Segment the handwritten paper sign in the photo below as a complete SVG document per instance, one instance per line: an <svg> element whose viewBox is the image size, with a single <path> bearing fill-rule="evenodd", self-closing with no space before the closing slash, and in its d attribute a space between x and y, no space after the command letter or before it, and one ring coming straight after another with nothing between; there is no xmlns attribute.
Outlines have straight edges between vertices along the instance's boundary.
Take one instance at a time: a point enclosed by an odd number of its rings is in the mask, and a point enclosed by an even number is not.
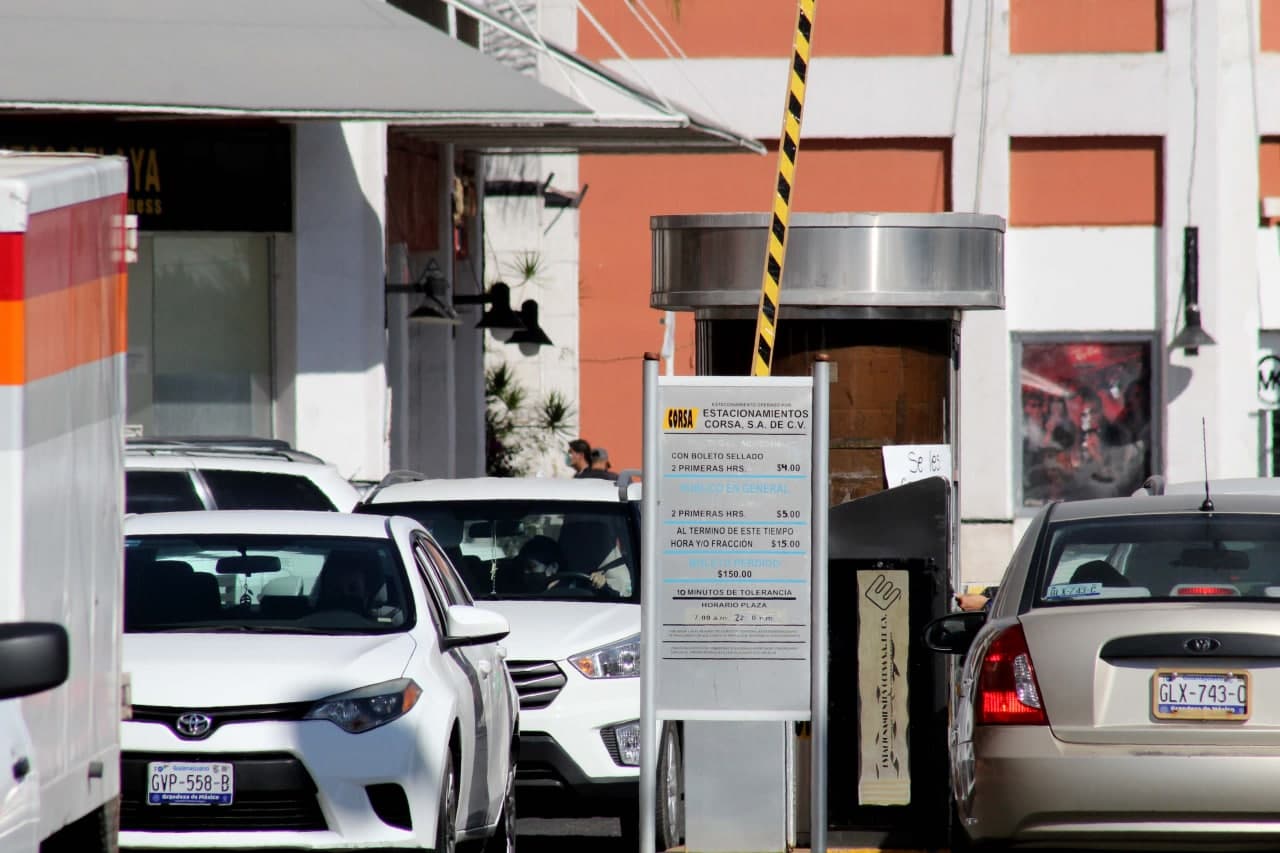
<svg viewBox="0 0 1280 853"><path fill-rule="evenodd" d="M950 479L952 474L951 447L944 444L932 445L902 445L882 447L882 451L887 483L890 488L929 477L938 476Z"/></svg>

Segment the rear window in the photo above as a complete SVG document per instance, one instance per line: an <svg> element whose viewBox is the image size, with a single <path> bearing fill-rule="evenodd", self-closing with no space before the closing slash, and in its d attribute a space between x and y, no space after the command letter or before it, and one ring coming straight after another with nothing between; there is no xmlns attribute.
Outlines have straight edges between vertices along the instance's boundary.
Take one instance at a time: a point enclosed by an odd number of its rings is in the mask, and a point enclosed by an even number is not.
<svg viewBox="0 0 1280 853"><path fill-rule="evenodd" d="M412 624L412 601L402 565L390 540L323 536L206 535L132 536L125 539L125 633L168 632L211 632L329 634L378 634L404 630Z"/></svg>
<svg viewBox="0 0 1280 853"><path fill-rule="evenodd" d="M256 509L308 510L335 511L336 507L314 483L305 477L287 474L232 470L202 469L201 473L213 496L217 508L221 510Z"/></svg>
<svg viewBox="0 0 1280 853"><path fill-rule="evenodd" d="M640 599L639 554L634 517L626 504L576 501L474 501L379 503L360 507L361 512L413 517L431 532L476 600L608 600L638 603Z"/></svg>
<svg viewBox="0 0 1280 853"><path fill-rule="evenodd" d="M126 472L126 512L140 514L164 512L192 511L205 509L195 490L193 483L186 471L176 471L131 470Z"/></svg>
<svg viewBox="0 0 1280 853"><path fill-rule="evenodd" d="M1051 525L1039 581L1038 600L1039 605L1099 603L1119 601L1216 598L1280 600L1280 524L1275 517L1210 513L1098 519Z"/></svg>

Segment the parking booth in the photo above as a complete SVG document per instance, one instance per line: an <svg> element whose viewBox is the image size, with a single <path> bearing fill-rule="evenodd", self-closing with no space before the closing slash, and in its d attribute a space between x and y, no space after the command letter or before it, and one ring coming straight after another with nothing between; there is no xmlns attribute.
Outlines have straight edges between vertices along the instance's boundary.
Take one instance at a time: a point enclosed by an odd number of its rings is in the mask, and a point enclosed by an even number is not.
<svg viewBox="0 0 1280 853"><path fill-rule="evenodd" d="M840 214L792 215L773 357L773 376L806 376L819 353L830 358L829 467L827 837L831 847L945 848L949 826L946 661L922 647L919 631L931 617L946 613L958 584L958 386L962 311L1003 308L1003 218L976 214ZM809 739L805 725L718 722L685 724L686 840L689 853L807 847L809 838ZM652 308L694 313L698 375L743 376L749 373L769 223L766 213L652 217ZM745 782L731 798L707 788L721 783L712 768L730 756ZM787 803L785 825L774 832L761 825L745 849L741 823L777 813L777 803Z"/></svg>

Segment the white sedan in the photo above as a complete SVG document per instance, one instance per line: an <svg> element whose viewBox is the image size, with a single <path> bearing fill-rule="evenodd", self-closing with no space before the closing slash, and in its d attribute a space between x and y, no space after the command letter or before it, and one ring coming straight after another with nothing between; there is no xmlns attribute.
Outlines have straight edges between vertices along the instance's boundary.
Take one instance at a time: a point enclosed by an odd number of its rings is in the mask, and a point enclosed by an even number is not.
<svg viewBox="0 0 1280 853"><path fill-rule="evenodd" d="M518 705L499 641L509 630L504 617L472 606L471 597L429 533L413 520L317 512L231 511L156 514L132 517L126 523L124 668L132 680L132 718L123 724L121 847L192 848L432 849L449 853L458 840L485 840L488 851L514 850L514 769Z"/></svg>

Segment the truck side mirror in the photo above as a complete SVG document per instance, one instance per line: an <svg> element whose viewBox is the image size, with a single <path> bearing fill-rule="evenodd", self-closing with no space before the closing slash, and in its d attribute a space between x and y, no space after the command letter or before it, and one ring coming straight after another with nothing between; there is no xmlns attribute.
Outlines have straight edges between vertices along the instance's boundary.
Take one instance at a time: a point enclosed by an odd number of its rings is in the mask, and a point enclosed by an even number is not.
<svg viewBox="0 0 1280 853"><path fill-rule="evenodd" d="M986 622L988 614L983 610L948 614L931 620L923 629L923 642L929 649L940 653L962 655L966 653L979 631Z"/></svg>
<svg viewBox="0 0 1280 853"><path fill-rule="evenodd" d="M66 680L69 670L69 640L66 630L59 624L27 622L0 625L0 699L14 698L33 694L59 686Z"/></svg>

